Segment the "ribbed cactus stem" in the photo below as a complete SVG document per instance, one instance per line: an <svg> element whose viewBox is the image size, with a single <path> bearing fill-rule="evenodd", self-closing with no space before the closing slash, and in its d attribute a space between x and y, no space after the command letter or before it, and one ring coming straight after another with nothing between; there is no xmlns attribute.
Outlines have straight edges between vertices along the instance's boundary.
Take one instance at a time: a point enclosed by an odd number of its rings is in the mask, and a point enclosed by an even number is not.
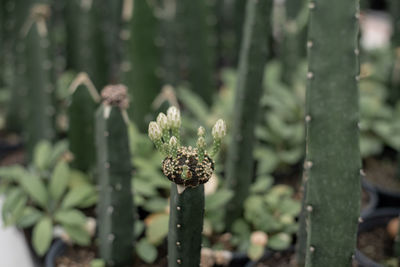
<svg viewBox="0 0 400 267"><path fill-rule="evenodd" d="M305 207L307 214L307 242L306 267L326 267L351 266L352 259L355 249L360 205L361 185L360 187L361 159L359 145L359 131L358 127L359 115L358 79L359 81L358 42L359 9L357 0L342 0L334 1L314 0L309 3L310 13L308 41L308 79L306 103L306 157L304 166L306 170L307 184ZM340 38L336 37L340 32Z"/></svg>
<svg viewBox="0 0 400 267"><path fill-rule="evenodd" d="M70 149L74 156L73 166L78 169L85 172L89 171L94 166L95 160L94 123L93 116L94 116L97 104L100 100L100 98L95 87L86 73L80 73L72 83L69 89L71 96L71 101L68 110L69 120L68 137Z"/></svg>
<svg viewBox="0 0 400 267"><path fill-rule="evenodd" d="M99 253L101 258L106 262L108 266L132 266L133 262L134 225L134 216L133 197L131 189L131 174L132 170L131 161L131 155L129 147L128 128L125 109L127 108L126 89L123 85L106 86L102 92L103 103L99 106L96 117L97 170L100 190L97 211L99 246Z"/></svg>
<svg viewBox="0 0 400 267"><path fill-rule="evenodd" d="M268 46L269 34L271 31L271 21L272 1L267 1L247 0L246 15L239 63L238 78L236 86L234 110L234 118L232 128L232 137L228 152L226 174L228 187L233 190L235 196L227 207L227 212L226 221L229 228L235 220L240 217L243 209L243 202L248 197L249 188L253 173L253 153L254 131L257 120L257 115L259 108L259 103L263 90L262 85L265 65L268 55Z"/></svg>
<svg viewBox="0 0 400 267"><path fill-rule="evenodd" d="M50 15L50 6L42 4L37 4L32 6L30 13L22 29L22 35L24 36L26 47L26 74L29 81L27 98L28 103L27 130L28 147L29 155L32 157L33 149L38 142L44 139L51 139L54 137L53 118L55 111L52 101L52 91L54 90L52 72L52 62L50 59L50 42L48 34L48 30L46 20Z"/></svg>
<svg viewBox="0 0 400 267"><path fill-rule="evenodd" d="M168 238L168 267L188 267L199 266L200 262L200 254L202 238L202 232L204 213L204 186L200 185L194 188L185 188L183 192L178 192L177 184L171 184L170 216Z"/></svg>

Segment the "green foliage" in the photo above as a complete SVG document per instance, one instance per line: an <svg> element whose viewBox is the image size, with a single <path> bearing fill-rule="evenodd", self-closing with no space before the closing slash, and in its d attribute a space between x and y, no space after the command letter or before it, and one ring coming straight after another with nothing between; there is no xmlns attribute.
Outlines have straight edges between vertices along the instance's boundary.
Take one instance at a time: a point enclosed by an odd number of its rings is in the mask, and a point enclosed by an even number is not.
<svg viewBox="0 0 400 267"><path fill-rule="evenodd" d="M97 194L93 186L88 182L88 178L83 174L70 169L64 156L67 152L65 143L58 143L54 145L44 141L37 144L34 153L33 164L27 168L17 165L0 168L1 185L4 189L6 198L2 210L2 218L6 225L15 225L21 228L28 228L33 227L32 243L36 253L41 256L47 252L52 241L56 236L52 229L61 228L72 242L83 245L88 245L90 241L90 235L85 229L87 218L78 208L83 207L93 206L97 199Z"/></svg>

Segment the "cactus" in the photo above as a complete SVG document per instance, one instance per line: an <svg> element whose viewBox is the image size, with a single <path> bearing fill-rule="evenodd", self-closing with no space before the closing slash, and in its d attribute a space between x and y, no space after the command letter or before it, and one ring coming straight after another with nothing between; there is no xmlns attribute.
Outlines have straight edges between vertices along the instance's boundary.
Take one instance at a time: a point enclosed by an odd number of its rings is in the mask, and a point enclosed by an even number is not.
<svg viewBox="0 0 400 267"><path fill-rule="evenodd" d="M68 138L70 150L74 154L74 159L72 165L76 168L84 172L89 171L93 166L95 162L94 126L94 115L97 104L100 100L100 96L98 94L96 89L86 73L80 73L70 86L71 98L70 104L68 108L69 120Z"/></svg>
<svg viewBox="0 0 400 267"><path fill-rule="evenodd" d="M131 117L141 131L145 131L151 109L151 104L160 91L161 84L157 72L159 65L159 51L156 45L156 34L158 30L158 23L153 13L154 11L149 1L134 1L134 8L128 4L124 4L125 14L129 14L129 9L134 11L132 15L125 15L125 20L128 25L123 36L126 40L124 42L126 57L126 61L121 64L123 79L129 88L129 94L132 100L132 104L129 111Z"/></svg>
<svg viewBox="0 0 400 267"><path fill-rule="evenodd" d="M281 53L283 68L282 75L282 79L286 84L291 85L295 71L301 59L305 56L306 52L306 34L307 32L306 25L307 27L308 9L306 6L306 1L302 0L289 0L285 2L286 18L284 25L284 37L282 45L282 49Z"/></svg>
<svg viewBox="0 0 400 267"><path fill-rule="evenodd" d="M107 63L104 56L105 50L105 45L102 41L102 34L99 29L99 25L101 21L99 12L96 9L95 3L90 0L69 0L65 2L65 12L67 37L66 47L67 51L67 67L76 71L89 73L88 74L97 88L101 88L107 84Z"/></svg>
<svg viewBox="0 0 400 267"><path fill-rule="evenodd" d="M307 214L307 234L306 267L323 266L327 267L346 266L351 266L352 256L355 250L358 220L360 208L360 174L361 162L359 145L358 112L358 82L359 78L358 47L358 27L359 9L357 0L341 0L333 2L318 0L309 2L310 14L308 41L308 60L309 66L306 105L306 127L307 135L306 142L305 179L307 183L307 190L304 210ZM340 39L336 36L340 31Z"/></svg>
<svg viewBox="0 0 400 267"><path fill-rule="evenodd" d="M27 139L29 155L32 156L34 146L40 141L44 139L51 139L54 137L53 122L54 108L52 104L52 91L54 91L52 77L52 63L49 57L49 48L50 46L46 21L50 14L50 9L48 5L42 4L37 4L31 7L30 15L26 21L22 29L22 33L25 39L25 44L26 60L27 64L26 69L26 76L29 81L27 97L28 104L27 133Z"/></svg>
<svg viewBox="0 0 400 267"><path fill-rule="evenodd" d="M182 62L183 71L188 74L184 79L188 81L190 88L203 99L205 103L211 106L213 94L215 87L215 80L213 76L215 72L215 57L214 52L215 44L213 31L213 27L216 21L215 16L211 13L210 1L200 0L184 1L186 0L177 0L177 10L176 19L178 23L178 37L181 43L182 52L186 55Z"/></svg>
<svg viewBox="0 0 400 267"><path fill-rule="evenodd" d="M393 25L393 33L392 40L394 47L396 47L400 46L400 5L399 1L393 0L389 0L388 5L389 3L389 7L388 9L390 12L392 17Z"/></svg>
<svg viewBox="0 0 400 267"><path fill-rule="evenodd" d="M111 85L105 87L102 91L102 95L103 102L97 111L96 119L97 170L99 177L99 184L100 190L98 207L97 208L97 217L99 226L98 231L98 235L100 240L99 247L100 257L106 261L107 265L114 266L123 266L132 265L134 236L133 230L134 216L133 197L131 189L131 174L132 170L128 136L127 123L128 118L126 110L128 103L126 86L121 85Z"/></svg>
<svg viewBox="0 0 400 267"><path fill-rule="evenodd" d="M7 129L12 131L19 132L24 128L24 123L28 114L27 101L27 84L25 83L26 71L25 48L25 44L23 36L21 36L21 28L29 14L29 10L32 4L21 1L14 1L8 0L4 2L4 35L6 50L13 51L10 53L2 53L5 58L5 61L12 66L14 75L12 75L10 83L11 91L11 96L10 103L7 108L6 123Z"/></svg>
<svg viewBox="0 0 400 267"><path fill-rule="evenodd" d="M270 31L270 17L272 6L272 1L264 1L248 0L246 10L246 18L244 30L244 37L240 57L238 79L236 87L234 118L231 143L228 150L226 173L228 186L234 191L234 197L227 208L227 213L226 220L229 228L236 218L241 216L244 201L247 197L252 177L253 165L252 149L254 138L254 130L257 120L257 113L259 109L259 102L263 89L262 84L264 69L268 54L268 39Z"/></svg>
<svg viewBox="0 0 400 267"><path fill-rule="evenodd" d="M199 127L196 148L180 146L180 130L181 122L179 110L175 107L170 107L167 112L167 116L161 112L157 118L157 122L151 122L148 129L149 137L154 143L157 149L166 156L163 162L163 173L169 180L173 182L171 186L169 230L168 235L168 266L185 266L189 267L194 266L199 266L204 212L204 184L211 178L214 168L214 161L208 153L206 149L205 136L205 131L203 127ZM218 120L212 131L214 142L212 150L214 156L217 152L222 139L226 134L226 126L223 120Z"/></svg>

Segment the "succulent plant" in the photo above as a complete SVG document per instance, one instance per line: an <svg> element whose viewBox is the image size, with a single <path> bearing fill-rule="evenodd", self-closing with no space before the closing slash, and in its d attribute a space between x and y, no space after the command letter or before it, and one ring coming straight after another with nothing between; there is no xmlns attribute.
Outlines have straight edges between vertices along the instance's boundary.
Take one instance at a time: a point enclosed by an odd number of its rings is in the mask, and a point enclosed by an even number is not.
<svg viewBox="0 0 400 267"><path fill-rule="evenodd" d="M163 154L165 158L163 162L163 173L172 182L171 189L170 214L168 240L168 266L198 266L200 263L200 256L204 211L204 188L203 184L209 180L214 170L214 161L208 153L206 149L205 136L205 130L202 126L198 130L198 136L196 147L191 147L181 146L180 141L180 136L181 118L179 109L173 106L167 110L167 115L160 113L157 118L157 122L150 122L148 131L149 137L153 142L158 150ZM212 156L215 156L218 151L221 140L226 134L226 126L224 120L218 120L212 131L214 139L214 143L212 149Z"/></svg>

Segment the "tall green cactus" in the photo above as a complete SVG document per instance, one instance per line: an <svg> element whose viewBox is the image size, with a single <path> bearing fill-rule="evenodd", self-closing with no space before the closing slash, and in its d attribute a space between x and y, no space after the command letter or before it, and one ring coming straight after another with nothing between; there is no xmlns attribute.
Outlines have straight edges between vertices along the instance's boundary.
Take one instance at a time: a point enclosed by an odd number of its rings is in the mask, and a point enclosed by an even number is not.
<svg viewBox="0 0 400 267"><path fill-rule="evenodd" d="M212 101L213 93L215 89L215 79L214 75L215 71L215 40L213 40L213 27L216 22L216 19L211 11L212 9L208 4L212 1L204 0L195 0L189 1L181 0L177 0L177 10L176 19L179 25L178 30L180 45L185 55L181 63L183 68L183 72L187 74L184 79L188 81L190 88L203 99L205 103L211 105Z"/></svg>
<svg viewBox="0 0 400 267"><path fill-rule="evenodd" d="M6 0L4 3L5 7L4 24L5 44L11 53L2 53L7 63L12 62L13 71L13 75L11 79L11 95L10 104L8 105L6 119L6 126L8 130L19 132L23 130L25 121L28 114L27 101L27 90L26 77L27 63L25 59L25 49L26 45L24 36L22 36L21 29L28 16L31 5L31 1L20 1Z"/></svg>
<svg viewBox="0 0 400 267"><path fill-rule="evenodd" d="M243 203L247 196L252 177L253 167L253 162L252 151L254 139L254 131L257 120L257 115L259 108L259 102L263 89L262 85L264 70L268 54L268 40L271 29L270 18L271 20L272 0L261 1L248 0L246 10L246 16L242 46L239 63L239 68L238 79L236 87L234 111L234 120L232 128L232 138L228 153L227 162L226 173L228 185L234 192L235 196L229 204L227 208L227 215L226 219L229 227L235 220L240 217L243 207Z"/></svg>
<svg viewBox="0 0 400 267"><path fill-rule="evenodd" d="M359 9L357 0L343 0L333 1L314 0L309 3L310 13L308 40L308 53L309 71L307 75L308 81L306 104L306 125L307 133L306 144L305 177L307 181L307 188L305 206L307 213L307 242L306 267L326 267L351 266L352 256L355 250L357 229L360 207L360 172L361 165L358 122L359 121L358 96L359 65L358 60L358 27Z"/></svg>
<svg viewBox="0 0 400 267"><path fill-rule="evenodd" d="M49 53L50 44L46 22L46 18L50 15L50 9L48 5L42 4L37 4L31 7L30 15L26 21L22 29L22 33L25 39L26 72L26 76L29 81L27 97L28 105L28 116L26 124L27 130L27 139L29 155L32 155L34 147L37 143L43 139L52 139L54 136L53 122L54 110L52 103L52 92L54 89L52 78L52 61L50 60Z"/></svg>
<svg viewBox="0 0 400 267"><path fill-rule="evenodd" d="M105 45L100 28L102 21L100 12L97 10L98 6L98 1L86 0L69 0L65 2L65 11L67 38L66 46L67 50L67 67L76 71L88 73L97 88L102 88L108 82L107 67L107 62L105 59Z"/></svg>
<svg viewBox="0 0 400 267"><path fill-rule="evenodd" d="M151 122L148 129L149 137L154 143L157 149L166 156L163 162L163 172L166 177L174 183L171 185L169 230L168 235L168 267L183 266L188 267L199 266L204 212L204 184L211 178L214 168L214 162L211 157L215 156L218 151L222 139L226 134L226 126L223 120L218 120L212 131L214 142L211 154L209 155L206 149L205 136L205 131L203 127L199 127L196 148L180 146L180 128L181 124L180 111L175 107L170 107L167 112L167 116L161 112L157 118L157 122Z"/></svg>
<svg viewBox="0 0 400 267"><path fill-rule="evenodd" d="M400 46L400 2L395 0L389 0L389 8L388 8L391 14L393 23L393 34L392 38L393 46L396 47Z"/></svg>
<svg viewBox="0 0 400 267"><path fill-rule="evenodd" d="M149 1L135 1L134 6L125 4L123 8L132 10L124 10L125 14L134 13L129 16L125 16L127 26L124 37L126 60L121 63L123 79L129 89L129 94L132 100L132 104L129 110L129 114L141 131L145 131L147 123L150 121L151 104L160 91L161 85L157 72L160 65L159 58L159 50L156 44L156 40L158 29L158 22L154 14L154 10Z"/></svg>
<svg viewBox="0 0 400 267"><path fill-rule="evenodd" d="M68 109L69 121L68 138L70 151L74 154L74 159L72 163L74 167L85 172L90 171L95 162L94 122L94 116L97 104L100 100L100 96L98 94L96 89L86 73L80 73L70 86L71 97Z"/></svg>
<svg viewBox="0 0 400 267"><path fill-rule="evenodd" d="M99 247L100 257L106 261L107 265L112 266L131 266L133 261L134 225L134 216L133 197L131 189L131 175L132 169L128 135L127 122L128 118L126 110L128 102L127 97L126 87L122 85L105 86L102 92L102 97L103 101L98 110L96 116L96 136L97 158L97 168L100 190L98 207L97 208L98 230L100 242Z"/></svg>
<svg viewBox="0 0 400 267"><path fill-rule="evenodd" d="M282 45L281 56L283 65L282 78L283 82L289 85L292 85L293 76L300 61L306 53L306 36L307 30L306 28L307 24L308 10L306 7L306 3L309 1L299 0L289 0L285 2L286 18L284 25L284 33Z"/></svg>

